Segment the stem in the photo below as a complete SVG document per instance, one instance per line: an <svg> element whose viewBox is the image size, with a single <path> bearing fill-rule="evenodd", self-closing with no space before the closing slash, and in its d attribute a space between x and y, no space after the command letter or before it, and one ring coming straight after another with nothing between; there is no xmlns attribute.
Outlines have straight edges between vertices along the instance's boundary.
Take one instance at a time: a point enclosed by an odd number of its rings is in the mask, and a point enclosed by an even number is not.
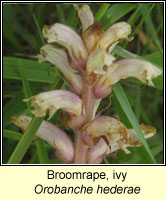
<svg viewBox="0 0 166 200"><path fill-rule="evenodd" d="M76 143L75 154L75 164L86 164L87 158L87 154L88 148L83 142L82 136L82 132L81 131L77 133Z"/></svg>
<svg viewBox="0 0 166 200"><path fill-rule="evenodd" d="M83 86L83 98L82 96L84 106L85 108L85 113L86 121L87 123L91 121L94 117L95 113L94 112L96 100L93 93L93 85L89 85L87 80L85 79L87 78L85 78Z"/></svg>
<svg viewBox="0 0 166 200"><path fill-rule="evenodd" d="M85 113L86 123L90 122L94 118L95 114L94 112L96 100L93 93L93 85L89 85L87 79L86 79L87 77L84 78L83 92L82 96L84 108L85 108ZM87 154L89 147L84 144L82 136L83 136L83 132L81 131L77 133L76 143L75 152L75 164L86 164L87 162Z"/></svg>

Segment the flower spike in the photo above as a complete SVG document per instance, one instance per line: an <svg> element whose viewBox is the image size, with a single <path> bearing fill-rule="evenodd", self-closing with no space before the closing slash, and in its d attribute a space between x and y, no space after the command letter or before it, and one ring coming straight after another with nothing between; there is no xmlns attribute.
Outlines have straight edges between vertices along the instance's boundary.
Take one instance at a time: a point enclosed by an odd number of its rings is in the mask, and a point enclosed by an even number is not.
<svg viewBox="0 0 166 200"><path fill-rule="evenodd" d="M130 41L131 27L127 22L119 22L112 25L105 31L101 24L96 21L90 8L88 5L83 5L80 9L76 4L74 6L82 24L82 38L71 28L66 25L56 23L52 25L45 25L43 29L43 35L47 40L48 43L42 47L38 56L40 62L46 61L57 67L63 73L65 80L68 81L70 88L73 92L62 90L57 90L40 93L23 101L31 101L31 105L35 108L31 111L35 116L40 117L45 116L48 110L49 120L58 109L62 109L61 118L62 122L66 128L72 129L76 137L74 146L67 134L55 126L45 121L41 125L37 131L36 135L51 144L56 150L56 154L63 162L79 164L83 163L88 164L96 164L101 163L104 157L109 155L113 155L119 148L127 154L130 153L127 147L137 147L142 145L142 138L138 135L134 129L129 129L117 119L109 116L102 116L102 114L110 105L103 109L101 109L100 103L102 99L108 96L112 91L115 84L122 79L133 77L153 87L152 79L162 74L162 71L156 66L144 60L134 59L130 59L116 60L116 55L111 54L112 50L116 47L120 40L125 40ZM25 130L32 119L24 115L19 117L13 117L13 122L18 126ZM142 124L140 125L144 138L148 138L156 134L156 128ZM58 43L63 49L58 48L53 44L49 43Z"/></svg>

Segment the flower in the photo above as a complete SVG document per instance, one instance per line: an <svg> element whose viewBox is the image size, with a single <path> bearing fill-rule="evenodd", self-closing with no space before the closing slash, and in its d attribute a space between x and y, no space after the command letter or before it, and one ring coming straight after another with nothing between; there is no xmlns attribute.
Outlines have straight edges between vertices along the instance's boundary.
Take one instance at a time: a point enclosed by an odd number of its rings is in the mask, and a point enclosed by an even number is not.
<svg viewBox="0 0 166 200"><path fill-rule="evenodd" d="M43 35L49 44L44 45L40 51L39 62L49 62L61 71L71 87L73 91L58 90L43 92L24 101L31 101L32 106L36 109L31 112L38 117L45 116L49 110L49 120L59 108L67 113L67 125L76 132L76 138L75 145L73 145L71 139L61 130L48 122L44 121L36 134L39 137L45 140L55 148L58 156L66 163L100 163L105 156L120 149L126 153L130 153L127 147L136 147L142 144L134 129L129 129L117 119L112 117L107 116L95 115L101 100L110 94L114 85L120 80L130 77L134 77L145 83L147 82L149 86L153 86L152 79L162 74L162 72L158 67L144 60L134 59L125 59L116 61L116 58L111 53L114 47L118 44L120 40L133 40L129 36L131 32L131 26L125 22L119 22L112 25L105 32L100 23L95 21L89 6L85 5L80 8L75 5L79 17L82 24L83 33L82 38L71 28L66 25L56 23L52 25L45 25L43 29ZM14 117L14 123L25 130L31 119L26 116ZM152 137L156 132L156 128L142 124L140 126L145 138ZM52 43L56 42L63 47L63 49L55 47Z"/></svg>
<svg viewBox="0 0 166 200"><path fill-rule="evenodd" d="M52 147L56 149L56 156L60 158L63 162L67 163L71 163L73 161L74 155L74 148L71 140L66 133L54 125L46 121L43 121L38 130L36 133L36 136L48 142ZM13 123L15 124L19 127L24 131L25 131L31 121L31 118L27 116L23 115L24 116L13 116L12 119Z"/></svg>
<svg viewBox="0 0 166 200"><path fill-rule="evenodd" d="M81 113L82 106L82 102L80 98L75 94L72 93L68 91L60 90L53 90L55 91L44 92L39 94L35 96L33 96L28 99L27 99L23 101L27 101L31 100L31 103L36 109L32 111L33 114L38 117L41 117L46 115L46 111L49 110L49 120L57 110L61 108L65 111L69 112L70 113L74 113L74 114L79 116Z"/></svg>
<svg viewBox="0 0 166 200"><path fill-rule="evenodd" d="M102 154L97 152L99 151L103 152L103 156L108 154L109 153L117 151L119 149L123 150L126 154L130 153L130 151L126 148L129 147L137 147L142 145L142 144L134 129L127 129L120 121L115 118L107 116L99 116L92 121L83 128L86 133L85 137L89 136L88 137L88 143L95 144L96 137L97 138L103 138L105 141L105 143L100 141L100 139L96 146L101 146L96 149L96 147L92 148L90 152L91 155L93 151L93 157L95 153L100 156ZM148 138L156 134L156 130L154 127L145 125L146 124L141 124L140 126L141 128L145 138ZM110 152L108 151L108 147L110 147ZM101 149L101 150L98 149L102 148ZM105 151L103 149L104 147Z"/></svg>

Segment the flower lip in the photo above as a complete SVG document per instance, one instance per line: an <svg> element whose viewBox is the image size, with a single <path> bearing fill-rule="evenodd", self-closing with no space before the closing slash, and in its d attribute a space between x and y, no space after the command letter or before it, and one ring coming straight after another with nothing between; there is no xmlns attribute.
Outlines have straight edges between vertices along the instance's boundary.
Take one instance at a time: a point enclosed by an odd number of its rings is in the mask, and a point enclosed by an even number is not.
<svg viewBox="0 0 166 200"><path fill-rule="evenodd" d="M47 110L49 110L49 120L57 110L61 108L65 111L70 112L74 114L79 116L81 114L82 106L82 102L80 98L75 94L71 92L63 90L53 90L55 91L44 92L39 94L35 96L33 96L26 100L24 101L28 101L31 100L31 103L35 108L36 109L31 112L38 117L44 116L45 115Z"/></svg>
<svg viewBox="0 0 166 200"><path fill-rule="evenodd" d="M43 46L40 51L41 53L42 54L38 55L39 62L47 61L49 62L58 68L64 75L66 79L71 85L74 89L75 92L80 95L82 90L83 84L81 75L74 69L69 65L68 58L66 53L64 50L57 48L50 44L47 44Z"/></svg>
<svg viewBox="0 0 166 200"><path fill-rule="evenodd" d="M128 140L128 133L126 127L118 120L112 117L105 116L102 116L95 118L92 122L88 124L84 127L88 134L89 134L94 138L103 136L107 136L108 138L109 144L113 141L115 141L122 140L127 142Z"/></svg>
<svg viewBox="0 0 166 200"><path fill-rule="evenodd" d="M106 31L103 35L101 39L99 41L97 45L97 47L100 47L106 50L106 49L112 45L116 42L123 39L128 39L128 36L131 32L131 26L125 22L120 22L116 23L111 26Z"/></svg>
<svg viewBox="0 0 166 200"><path fill-rule="evenodd" d="M146 83L147 80L149 86L154 86L152 80L154 78L162 74L162 71L157 67L149 62L144 60L134 59L124 59L113 63L117 66L116 67L114 71L110 73L110 82L112 85L119 81L119 80L124 79L130 77L134 77L145 83Z"/></svg>
<svg viewBox="0 0 166 200"><path fill-rule="evenodd" d="M65 25L57 23L54 24L50 26L44 26L43 31L43 35L46 39L47 37L47 42L50 43L56 42L65 47L67 50L69 54L69 55L75 64L81 66L79 67L85 68L85 64L87 59L88 53L84 44L80 36L71 28Z"/></svg>

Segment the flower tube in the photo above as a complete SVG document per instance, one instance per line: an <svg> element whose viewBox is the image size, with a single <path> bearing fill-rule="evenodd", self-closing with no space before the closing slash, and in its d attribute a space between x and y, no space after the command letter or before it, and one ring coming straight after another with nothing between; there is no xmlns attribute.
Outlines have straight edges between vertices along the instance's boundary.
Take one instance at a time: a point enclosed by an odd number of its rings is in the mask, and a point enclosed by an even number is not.
<svg viewBox="0 0 166 200"><path fill-rule="evenodd" d="M46 121L43 121L40 126L36 133L37 136L47 142L56 149L56 154L63 162L67 163L71 163L73 159L74 155L74 150L73 145L71 140L66 133L54 125ZM18 116L13 116L12 119L13 123L15 124L22 129L23 133L25 131L31 121L31 118L27 116L23 115L23 116L16 117Z"/></svg>

